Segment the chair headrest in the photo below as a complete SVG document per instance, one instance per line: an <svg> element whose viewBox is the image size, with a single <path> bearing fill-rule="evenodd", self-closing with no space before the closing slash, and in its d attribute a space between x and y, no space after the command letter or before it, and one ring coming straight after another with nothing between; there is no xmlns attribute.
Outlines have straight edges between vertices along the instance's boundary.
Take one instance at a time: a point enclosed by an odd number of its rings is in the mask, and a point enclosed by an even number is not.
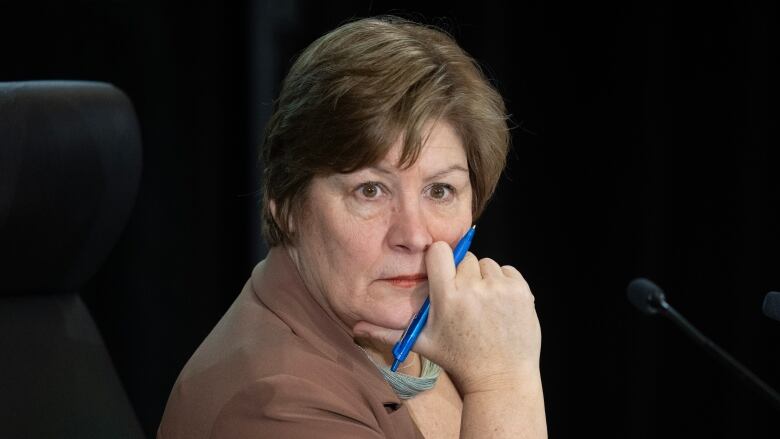
<svg viewBox="0 0 780 439"><path fill-rule="evenodd" d="M0 82L0 295L76 291L95 274L116 242L125 225L135 200L141 173L142 157L139 127L131 102L125 94L110 84L78 81Z"/></svg>

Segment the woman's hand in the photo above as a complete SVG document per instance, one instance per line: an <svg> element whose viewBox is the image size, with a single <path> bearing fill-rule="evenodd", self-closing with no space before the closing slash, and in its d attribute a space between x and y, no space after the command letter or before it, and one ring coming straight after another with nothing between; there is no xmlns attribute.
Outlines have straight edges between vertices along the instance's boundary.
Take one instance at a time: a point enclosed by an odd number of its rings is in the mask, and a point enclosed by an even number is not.
<svg viewBox="0 0 780 439"><path fill-rule="evenodd" d="M521 384L528 377L537 377L541 344L541 333L534 305L534 298L521 274L511 266L500 266L489 258L479 260L469 252L456 270L451 249L445 242L438 242L431 245L426 254L426 261L431 309L426 326L415 344L414 351L441 365L455 382L462 394L488 391ZM364 336L392 345L401 337L402 331L392 330L361 322L354 327L355 335Z"/></svg>
<svg viewBox="0 0 780 439"><path fill-rule="evenodd" d="M526 282L517 270L509 266L502 267L490 259L479 260L470 252L455 270L451 248L445 243L436 241L426 252L426 261L431 307L427 323L414 347L414 351L429 358L443 367L459 389L463 400L460 438L547 438L546 421L539 365L541 332L534 306L534 298ZM356 336L366 336L392 346L401 336L403 331L386 329L360 321L353 329Z"/></svg>

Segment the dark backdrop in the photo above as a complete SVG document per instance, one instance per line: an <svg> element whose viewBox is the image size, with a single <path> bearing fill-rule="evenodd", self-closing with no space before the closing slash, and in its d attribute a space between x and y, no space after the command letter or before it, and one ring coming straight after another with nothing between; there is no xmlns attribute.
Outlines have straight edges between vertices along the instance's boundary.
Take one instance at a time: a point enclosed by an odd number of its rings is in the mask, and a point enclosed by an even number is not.
<svg viewBox="0 0 780 439"><path fill-rule="evenodd" d="M278 85L295 54L321 34L351 18L382 13L397 13L446 28L484 65L512 112L514 150L496 196L481 220L473 251L519 268L532 285L543 330L542 368L550 436L564 438L586 434L619 438L696 437L778 437L777 414L665 321L640 315L625 301L625 284L635 276L646 275L665 287L669 301L698 327L773 386L780 389L780 324L760 315L761 300L768 290L780 287L780 184L774 176L778 162L777 135L770 109L777 106L777 6L750 6L736 0L698 6L586 2L576 7L547 2L337 2L271 1L191 3L128 0L0 2L0 80L87 79L112 82L129 94L140 118L144 147L144 173L135 210L120 242L85 294L144 428L153 435L177 372L232 301L265 250L258 235L258 173L256 147Z"/></svg>

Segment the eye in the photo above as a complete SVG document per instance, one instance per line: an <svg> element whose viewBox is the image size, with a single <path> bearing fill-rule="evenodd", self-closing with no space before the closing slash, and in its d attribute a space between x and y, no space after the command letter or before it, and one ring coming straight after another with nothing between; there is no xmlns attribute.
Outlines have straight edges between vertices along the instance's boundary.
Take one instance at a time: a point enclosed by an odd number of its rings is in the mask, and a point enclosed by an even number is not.
<svg viewBox="0 0 780 439"><path fill-rule="evenodd" d="M375 199L379 197L383 192L382 186L377 182L367 182L360 185L357 190L360 196L366 199Z"/></svg>
<svg viewBox="0 0 780 439"><path fill-rule="evenodd" d="M450 200L454 195L454 188L450 185L441 183L437 183L430 186L428 193L429 197L437 201L445 202Z"/></svg>

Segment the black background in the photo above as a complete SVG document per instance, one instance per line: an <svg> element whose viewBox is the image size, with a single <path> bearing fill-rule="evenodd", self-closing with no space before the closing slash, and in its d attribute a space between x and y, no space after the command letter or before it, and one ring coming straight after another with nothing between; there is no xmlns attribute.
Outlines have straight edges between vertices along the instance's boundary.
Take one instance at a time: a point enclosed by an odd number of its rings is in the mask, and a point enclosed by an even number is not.
<svg viewBox="0 0 780 439"><path fill-rule="evenodd" d="M761 316L763 294L780 286L780 185L774 175L779 156L771 108L777 108L777 8L735 1L695 4L628 3L493 2L281 1L186 3L129 0L60 2L56 1L0 2L0 80L83 79L112 82L130 95L140 119L144 146L144 172L134 212L118 246L84 292L144 428L152 436L178 371L235 297L265 250L258 235L258 189L257 144L279 84L295 55L319 35L353 18L390 12L444 27L482 64L506 100L513 119L513 150L496 196L480 221L473 251L519 268L532 285L543 330L542 367L550 438L574 438L584 434L620 438L694 437L778 437L780 426L774 411L667 322L640 314L625 301L625 284L635 276L648 276L664 287L670 302L704 332L774 387L780 389L780 324Z"/></svg>

